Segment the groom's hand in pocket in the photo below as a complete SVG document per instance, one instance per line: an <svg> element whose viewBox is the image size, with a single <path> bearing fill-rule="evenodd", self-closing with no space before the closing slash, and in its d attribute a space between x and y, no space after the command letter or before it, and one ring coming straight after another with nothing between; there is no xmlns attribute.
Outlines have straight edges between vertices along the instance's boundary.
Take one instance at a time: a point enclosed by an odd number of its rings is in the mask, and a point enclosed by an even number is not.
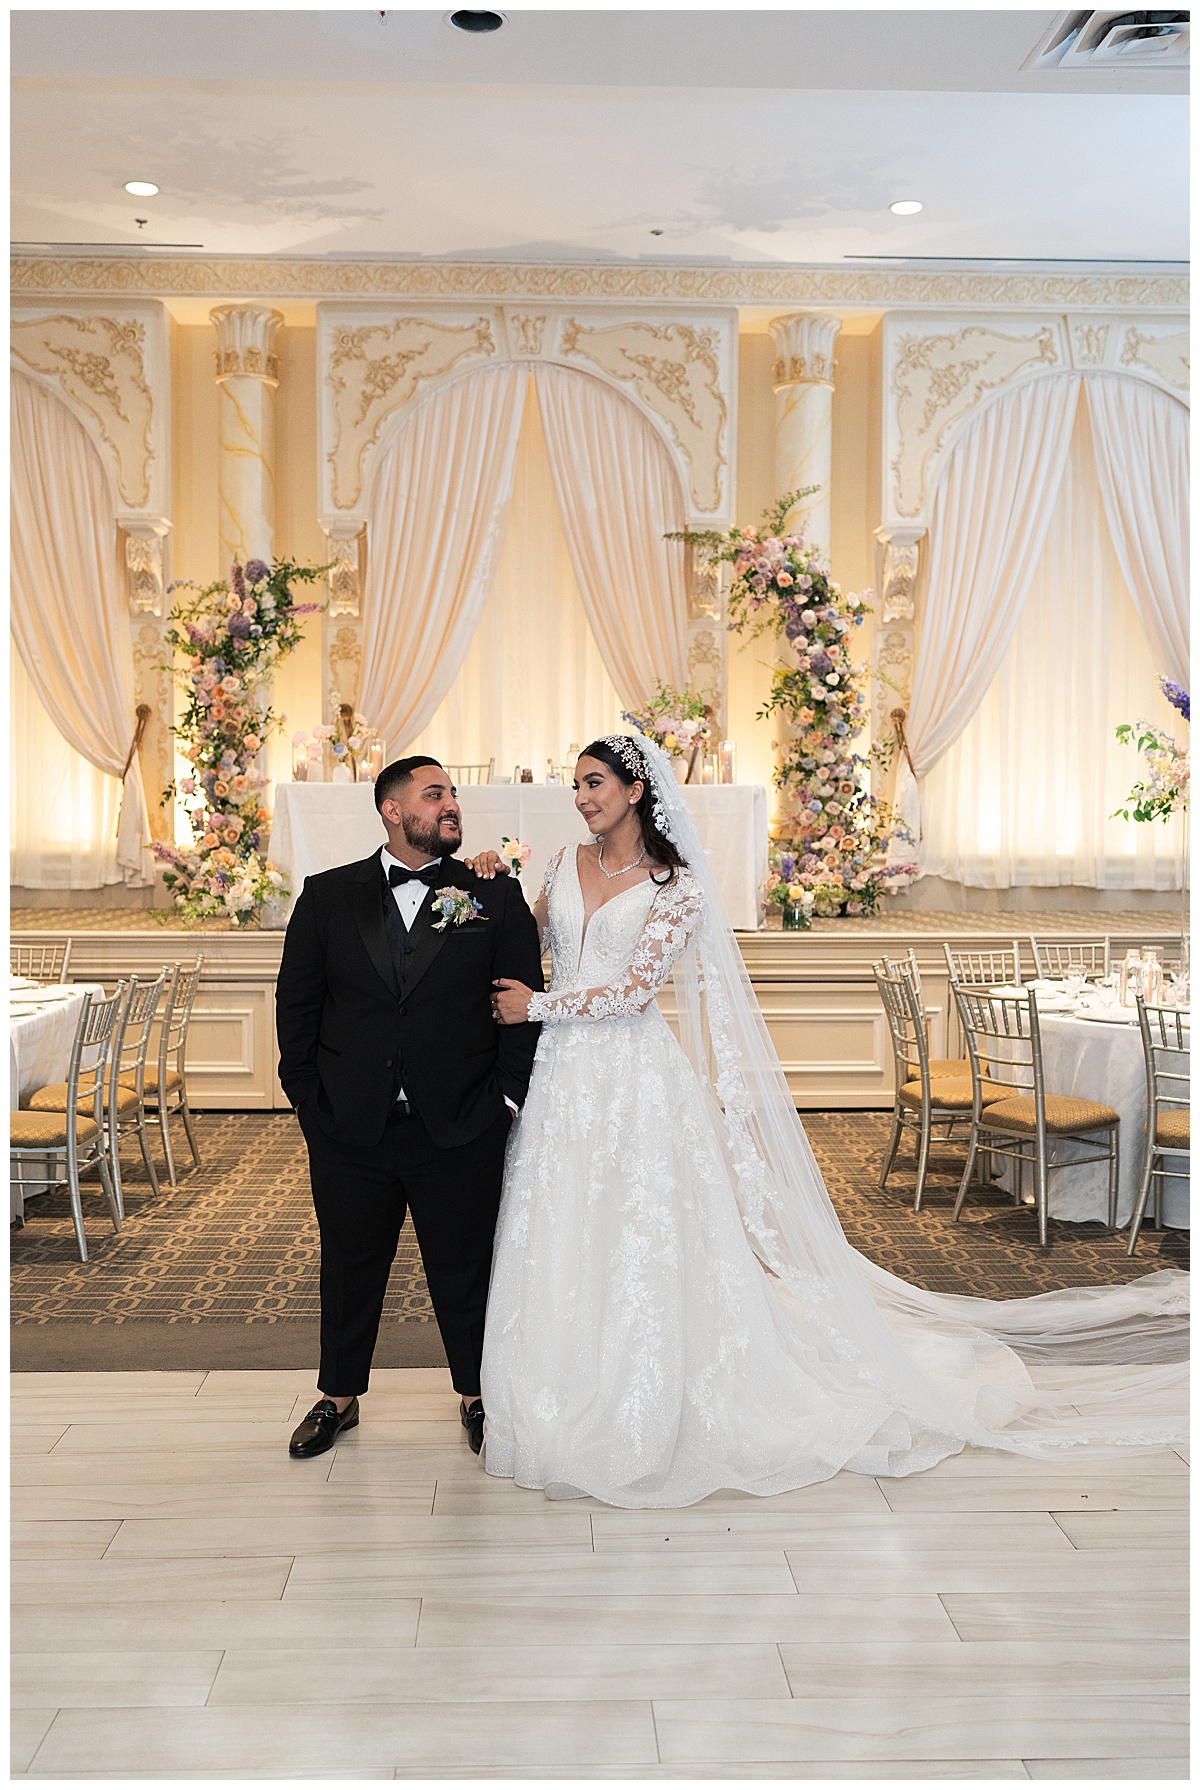
<svg viewBox="0 0 1200 1790"><path fill-rule="evenodd" d="M496 851L489 848L473 857L465 857L463 861L466 868L484 880L492 880L498 873L506 876L510 874L508 867Z"/></svg>
<svg viewBox="0 0 1200 1790"><path fill-rule="evenodd" d="M532 990L521 982L501 977L493 982L492 1009L496 1022L501 1025L515 1025L527 1022Z"/></svg>

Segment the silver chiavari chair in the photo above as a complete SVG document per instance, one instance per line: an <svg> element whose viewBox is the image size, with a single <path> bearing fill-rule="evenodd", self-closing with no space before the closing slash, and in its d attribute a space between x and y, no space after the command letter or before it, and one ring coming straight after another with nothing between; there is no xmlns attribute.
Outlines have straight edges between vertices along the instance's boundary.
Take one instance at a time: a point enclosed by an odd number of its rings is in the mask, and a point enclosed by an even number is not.
<svg viewBox="0 0 1200 1790"><path fill-rule="evenodd" d="M1135 995L1146 1069L1147 1091L1146 1150L1138 1197L1132 1217L1127 1254L1132 1258L1152 1194L1155 1227L1162 1229L1162 1206L1166 1180L1190 1178L1190 1030L1185 1028L1184 1016L1177 1007L1147 1006L1139 990ZM1165 1158L1175 1158L1178 1166L1167 1168Z"/></svg>
<svg viewBox="0 0 1200 1790"><path fill-rule="evenodd" d="M934 1072L928 1053L924 1014L906 966L885 960L873 966L876 984L888 1024L894 1064L895 1091L891 1131L879 1177L880 1189L886 1186L905 1129L914 1131L917 1162L914 1212L921 1209L934 1125L946 1127L942 1137L947 1141L953 1136L954 1126L970 1119L974 1092L969 1074L941 1075ZM997 1089L998 1098L1007 1090Z"/></svg>
<svg viewBox="0 0 1200 1790"><path fill-rule="evenodd" d="M1111 969L1111 940L1106 936L1090 939L1069 938L1050 940L1030 938L1037 974L1040 979L1058 981L1070 976L1080 976L1090 980L1098 980L1108 975Z"/></svg>
<svg viewBox="0 0 1200 1790"><path fill-rule="evenodd" d="M169 1128L169 1119L177 1114L182 1120L195 1166L200 1167L201 1159L193 1127L186 1080L186 1047L192 1012L199 987L204 959L200 955L192 966L177 965L168 973L168 986L162 1015L156 1064L147 1067L144 1072L143 1099L157 1112L170 1185L175 1188L177 1181ZM130 1075L121 1076L125 1086L134 1086Z"/></svg>
<svg viewBox="0 0 1200 1790"><path fill-rule="evenodd" d="M135 1132L154 1195L160 1192L156 1170L150 1154L147 1133L148 1119L144 1099L144 1074L148 1048L167 974L164 970L154 980L128 979L128 998L120 1016L110 1051L104 1086L104 1112L110 1163L118 1210L125 1217L120 1164L121 1137ZM48 1084L31 1095L28 1105L30 1111L63 1113L71 1109L68 1083Z"/></svg>
<svg viewBox="0 0 1200 1790"><path fill-rule="evenodd" d="M73 940L68 939L38 944L10 943L10 974L45 983L67 983Z"/></svg>
<svg viewBox="0 0 1200 1790"><path fill-rule="evenodd" d="M490 784L493 780L495 761L494 757L485 763L473 764L443 765L442 768L450 778L453 785L462 786Z"/></svg>
<svg viewBox="0 0 1200 1790"><path fill-rule="evenodd" d="M1119 1115L1107 1105L1078 1097L1049 1094L1046 1089L1035 991L1031 989L1016 997L953 985L953 992L970 1058L974 1095L968 1156L953 1215L958 1220L969 1189L976 1156L981 1150L1014 1161L1014 1199L1020 1201L1025 1164L1031 1164L1034 1176L1040 1247L1048 1251L1048 1190L1050 1173L1097 1161L1108 1163L1110 1222L1114 1224L1119 1164ZM1052 1162L1051 1144L1076 1143L1092 1153ZM1002 1099L985 1098L985 1087L1002 1087Z"/></svg>
<svg viewBox="0 0 1200 1790"><path fill-rule="evenodd" d="M83 1220L80 1177L87 1168L97 1168L108 1204L114 1231L121 1231L122 1216L108 1161L104 1107L105 1076L113 1043L130 994L127 984L121 982L112 996L98 1001L89 994L84 999L71 1050L64 1110L41 1111L24 1109L10 1114L10 1166L16 1169L14 1180L22 1187L48 1188L67 1183L80 1260L87 1262L88 1254Z"/></svg>

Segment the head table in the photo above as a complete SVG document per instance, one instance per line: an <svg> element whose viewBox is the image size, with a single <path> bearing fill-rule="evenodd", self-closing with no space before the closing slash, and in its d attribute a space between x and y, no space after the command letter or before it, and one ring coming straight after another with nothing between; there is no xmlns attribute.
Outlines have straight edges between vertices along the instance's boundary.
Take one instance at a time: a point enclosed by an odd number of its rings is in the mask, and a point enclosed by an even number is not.
<svg viewBox="0 0 1200 1790"><path fill-rule="evenodd" d="M285 873L292 900L272 904L264 916L264 926L285 927L293 901L308 875L363 858L386 842L384 830L375 809L373 788L370 784L280 783L276 789L269 857ZM761 785L702 785L683 787L703 847L709 856L735 928L756 931L761 923L761 887L767 874L768 826L767 790ZM529 784L466 785L458 790L464 830L463 856L491 847L498 850L502 836L514 836L531 845L531 857L521 878L531 896L540 889L548 859L563 845L588 842L590 836L574 805L574 793L569 786Z"/></svg>

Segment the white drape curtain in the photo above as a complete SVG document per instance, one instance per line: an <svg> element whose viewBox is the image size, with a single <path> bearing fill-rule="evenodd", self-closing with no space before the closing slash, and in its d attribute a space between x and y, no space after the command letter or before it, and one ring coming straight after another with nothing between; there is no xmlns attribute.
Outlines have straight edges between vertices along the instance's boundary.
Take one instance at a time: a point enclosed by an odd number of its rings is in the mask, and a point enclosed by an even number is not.
<svg viewBox="0 0 1200 1790"><path fill-rule="evenodd" d="M636 406L602 383L572 369L505 365L471 373L423 402L397 435L376 476L368 522L368 559L358 705L397 755L436 737L450 762L508 761L518 729L496 720L503 710L503 667L516 653L537 651L514 589L489 621L489 639L505 628L504 653L478 658L459 687L495 568L509 513L523 405L532 370L553 498L542 483L543 530L555 532L550 508L556 508L579 600L608 680L624 707L643 705L660 680L680 688L686 681L687 602L682 545L662 539L685 524L679 480L666 448ZM564 585L565 602L557 621L540 620L552 634L559 626L561 649L577 654L556 705L563 711L552 738L513 752L514 759L540 766L581 736L587 712L597 708L612 727L610 690L594 674ZM455 720L438 715L454 689ZM569 721L563 704L579 700L584 711Z"/></svg>
<svg viewBox="0 0 1200 1790"><path fill-rule="evenodd" d="M115 518L110 490L100 460L83 429L64 404L37 383L15 370L11 375L12 549L12 631L18 654L37 697L66 744L119 787L136 724L130 627L117 573ZM124 779L114 858L125 883L136 886L152 881L148 811L137 757ZM30 820L37 813L31 788L41 780L42 799L51 800L63 790L61 754L57 771L48 759L43 770L23 742L21 764L32 785L16 811ZM26 837L17 848L25 874L35 874ZM93 875L104 853L84 853ZM26 886L99 886L58 880Z"/></svg>
<svg viewBox="0 0 1200 1790"><path fill-rule="evenodd" d="M1177 886L1183 845L1180 823L1141 825L1112 818L1113 812L1144 769L1136 753L1115 740L1117 723L1146 717L1178 734L1186 729L1155 687L1160 662L1134 607L1107 529L1087 404L1079 405L1069 455L1019 620L976 712L923 782L922 871L975 887L1054 886L1166 890Z"/></svg>
<svg viewBox="0 0 1200 1790"><path fill-rule="evenodd" d="M511 775L517 765L529 766L540 781L548 763L565 764L569 748L619 728L621 704L588 624L558 512L536 394L531 386L526 392L509 513L490 588L466 659L431 723L407 748L455 765L484 763L494 756L497 775Z"/></svg>
<svg viewBox="0 0 1200 1790"><path fill-rule="evenodd" d="M1185 405L1142 380L1106 374L1087 375L1085 391L1090 414L1096 471L1104 513L1122 574L1155 653L1159 669L1181 684L1188 686L1189 452L1189 416Z"/></svg>
<svg viewBox="0 0 1200 1790"><path fill-rule="evenodd" d="M584 607L608 672L625 705L633 709L647 702L660 680L678 689L686 683L687 600L682 544L664 541L663 534L684 528L684 506L678 478L664 443L633 404L600 381L561 366L538 365L534 372L558 503Z"/></svg>
<svg viewBox="0 0 1200 1790"><path fill-rule="evenodd" d="M104 774L67 743L44 708L18 652L10 657L10 881L18 887L32 889L97 889L124 882L116 854L116 833L122 787L115 777Z"/></svg>
<svg viewBox="0 0 1200 1790"><path fill-rule="evenodd" d="M1038 379L990 404L950 453L931 506L929 572L907 728L908 743L916 775L923 779L962 732L979 705L1009 643L1041 554L1067 459L1081 382L1077 376Z"/></svg>
<svg viewBox="0 0 1200 1790"><path fill-rule="evenodd" d="M402 753L434 716L466 657L485 600L510 501L527 370L506 365L477 372L432 394L405 423L385 457L376 476L368 522L368 568L364 595L363 660L357 705L384 737L391 755Z"/></svg>

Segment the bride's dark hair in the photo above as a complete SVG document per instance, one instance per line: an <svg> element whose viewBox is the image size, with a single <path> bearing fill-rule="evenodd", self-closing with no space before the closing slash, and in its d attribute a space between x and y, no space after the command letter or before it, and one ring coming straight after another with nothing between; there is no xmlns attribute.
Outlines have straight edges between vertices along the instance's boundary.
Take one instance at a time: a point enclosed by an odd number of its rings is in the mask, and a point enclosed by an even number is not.
<svg viewBox="0 0 1200 1790"><path fill-rule="evenodd" d="M670 838L661 830L654 817L655 798L650 773L634 741L630 740L628 749L644 767L636 773L626 762L622 754L602 737L585 746L579 756L595 759L604 764L624 786L631 787L637 780L643 783L642 793L634 807L640 826L647 853L655 862L666 867L669 874L661 878L654 875L652 879L665 885L673 880L677 871L686 867L686 861Z"/></svg>

